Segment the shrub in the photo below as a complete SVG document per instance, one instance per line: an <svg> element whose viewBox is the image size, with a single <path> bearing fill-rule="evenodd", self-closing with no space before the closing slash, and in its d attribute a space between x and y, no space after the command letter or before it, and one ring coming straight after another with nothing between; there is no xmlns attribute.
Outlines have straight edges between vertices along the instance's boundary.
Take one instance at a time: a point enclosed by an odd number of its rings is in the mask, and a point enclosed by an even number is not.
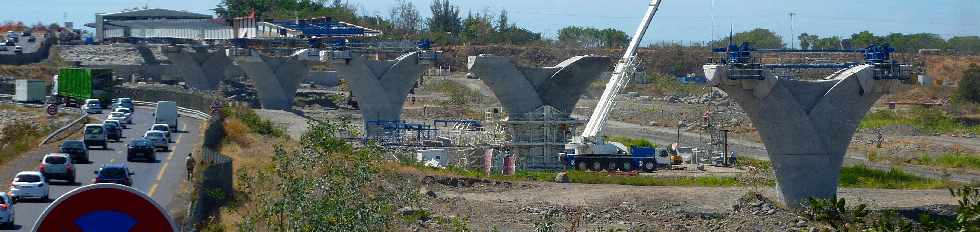
<svg viewBox="0 0 980 232"><path fill-rule="evenodd" d="M225 133L225 137L231 141L240 145L246 147L250 146L253 141L248 135L251 130L247 125L239 119L235 118L227 118L223 124Z"/></svg>
<svg viewBox="0 0 980 232"><path fill-rule="evenodd" d="M251 109L243 106L236 106L232 107L227 107L223 108L223 112L226 117L226 120L239 118L252 132L263 135L268 135L276 137L281 137L284 133L282 129L276 126L269 120L262 118Z"/></svg>
<svg viewBox="0 0 980 232"><path fill-rule="evenodd" d="M958 82L957 96L961 99L971 102L976 103L980 103L980 68L975 64L971 64L968 69L964 71L962 79Z"/></svg>
<svg viewBox="0 0 980 232"><path fill-rule="evenodd" d="M624 145L628 147L647 147L656 148L657 145L645 139L641 139L622 136L611 136L606 139L609 141L622 143Z"/></svg>

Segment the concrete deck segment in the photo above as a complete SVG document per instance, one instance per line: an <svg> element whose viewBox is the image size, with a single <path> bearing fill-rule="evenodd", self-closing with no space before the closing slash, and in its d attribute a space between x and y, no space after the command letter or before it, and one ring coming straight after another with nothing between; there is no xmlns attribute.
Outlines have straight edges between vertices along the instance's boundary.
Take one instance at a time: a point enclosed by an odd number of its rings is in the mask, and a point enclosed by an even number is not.
<svg viewBox="0 0 980 232"><path fill-rule="evenodd" d="M874 66L863 65L838 72L823 80L813 81L794 80L777 77L767 71L763 72L764 80L730 80L727 75L728 67L723 65L705 65L704 69L710 84L725 91L744 109L758 130L767 149L775 171L778 191L781 199L786 206L797 209L808 197L827 198L836 196L842 161L852 137L865 114L880 97L892 91L899 83L895 80L874 80Z"/></svg>
<svg viewBox="0 0 980 232"><path fill-rule="evenodd" d="M306 77L309 70L309 64L294 57L270 57L254 52L247 56L236 57L236 61L238 65L246 75L254 81L258 97L263 109L283 110L291 107L298 88L302 80Z"/></svg>
<svg viewBox="0 0 980 232"><path fill-rule="evenodd" d="M233 62L223 51L217 52L209 52L206 48L200 47L191 48L195 51L187 50L178 46L164 46L162 49L163 54L171 61L183 78L186 85L191 88L203 90L215 90L218 86L227 76L226 74L229 68L233 67Z"/></svg>
<svg viewBox="0 0 980 232"><path fill-rule="evenodd" d="M354 55L352 60L345 64L336 65L340 78L347 80L353 93L356 97L366 125L370 121L401 121L400 117L404 103L410 91L415 85L423 70L416 51L401 56L394 60L387 60L381 61L369 60L360 55ZM368 137L374 137L373 130L366 130Z"/></svg>
<svg viewBox="0 0 980 232"><path fill-rule="evenodd" d="M494 93L508 113L513 117L533 111L545 105L551 106L565 113L571 113L574 109L575 105L589 85L608 69L611 61L609 57L597 56L576 56L562 62L554 67L534 68L516 66L510 58L490 55L470 56L468 67L470 72L482 80Z"/></svg>

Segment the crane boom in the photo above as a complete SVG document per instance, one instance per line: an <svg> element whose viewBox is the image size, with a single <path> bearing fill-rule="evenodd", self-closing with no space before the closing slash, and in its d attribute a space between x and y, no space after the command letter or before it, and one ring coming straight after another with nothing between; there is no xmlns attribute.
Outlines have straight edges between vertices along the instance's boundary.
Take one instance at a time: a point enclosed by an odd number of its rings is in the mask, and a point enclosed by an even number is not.
<svg viewBox="0 0 980 232"><path fill-rule="evenodd" d="M612 75L583 132L581 135L581 139L595 138L601 135L604 128L610 111L614 104L615 97L629 82L635 73L637 66L640 65L636 57L636 52L640 43L659 8L661 0L652 0L646 13L635 33L623 57L617 64Z"/></svg>

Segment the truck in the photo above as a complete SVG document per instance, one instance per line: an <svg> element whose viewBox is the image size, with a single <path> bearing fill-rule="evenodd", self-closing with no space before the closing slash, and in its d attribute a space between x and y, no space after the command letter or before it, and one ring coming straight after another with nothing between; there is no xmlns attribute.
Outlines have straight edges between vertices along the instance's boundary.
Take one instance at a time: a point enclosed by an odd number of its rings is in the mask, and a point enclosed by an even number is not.
<svg viewBox="0 0 980 232"><path fill-rule="evenodd" d="M565 165L569 165L574 168L596 171L604 170L609 171L631 171L636 170L653 171L658 167L668 166L672 163L668 151L664 149L627 147L620 143L607 141L602 134L610 112L615 103L615 98L619 93L643 67L637 56L637 51L640 43L660 6L661 0L651 0L645 14L622 58L618 62L607 84L605 89L581 135L575 136L570 143L565 144L565 151L558 154L564 161Z"/></svg>
<svg viewBox="0 0 980 232"><path fill-rule="evenodd" d="M64 103L69 106L80 106L86 99L99 99L102 104L107 104L111 102L113 82L113 74L111 69L79 68L62 68L53 80L57 90L53 93L58 101ZM106 105L101 106L105 109Z"/></svg>
<svg viewBox="0 0 980 232"><path fill-rule="evenodd" d="M170 130L176 132L178 123L178 115L176 102L170 101L158 101L157 104L156 109L154 113L154 124L164 124L168 125Z"/></svg>

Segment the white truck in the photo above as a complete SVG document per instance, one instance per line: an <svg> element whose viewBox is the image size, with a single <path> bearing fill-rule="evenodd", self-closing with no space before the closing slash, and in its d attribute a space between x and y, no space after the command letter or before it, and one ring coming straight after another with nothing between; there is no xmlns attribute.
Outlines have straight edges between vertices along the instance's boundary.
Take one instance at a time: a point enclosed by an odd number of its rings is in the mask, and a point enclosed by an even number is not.
<svg viewBox="0 0 980 232"><path fill-rule="evenodd" d="M179 117L176 103L172 101L159 101L157 103L156 110L154 114L154 124L165 124L169 126L170 130L176 132L178 125L178 117Z"/></svg>

